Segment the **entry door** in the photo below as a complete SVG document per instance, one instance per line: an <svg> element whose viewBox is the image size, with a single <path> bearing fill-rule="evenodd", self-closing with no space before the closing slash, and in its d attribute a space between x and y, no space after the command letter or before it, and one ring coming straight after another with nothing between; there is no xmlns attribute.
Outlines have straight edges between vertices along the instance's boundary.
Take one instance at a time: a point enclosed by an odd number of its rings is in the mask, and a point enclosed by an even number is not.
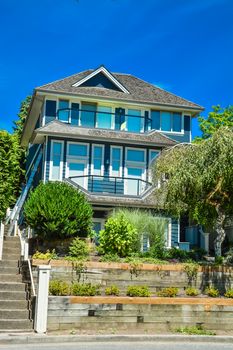
<svg viewBox="0 0 233 350"><path fill-rule="evenodd" d="M125 194L137 196L137 195L141 195L145 188L144 182L140 181L136 181L139 179L140 180L144 180L145 174L145 168L135 167L128 166L126 169L126 173L127 171L126 177L128 178L130 178L125 180Z"/></svg>
<svg viewBox="0 0 233 350"><path fill-rule="evenodd" d="M87 189L88 179L86 175L87 175L87 162L85 161L72 161L68 162L68 177L75 177L75 178L70 179L75 182L80 186L86 189ZM76 177L77 176L82 176L80 177Z"/></svg>

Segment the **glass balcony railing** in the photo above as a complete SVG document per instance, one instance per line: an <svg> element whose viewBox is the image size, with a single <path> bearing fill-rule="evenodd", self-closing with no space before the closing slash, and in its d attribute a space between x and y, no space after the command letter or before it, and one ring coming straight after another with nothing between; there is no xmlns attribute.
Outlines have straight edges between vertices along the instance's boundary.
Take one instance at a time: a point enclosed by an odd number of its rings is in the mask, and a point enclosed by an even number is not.
<svg viewBox="0 0 233 350"><path fill-rule="evenodd" d="M125 196L125 195L138 197L142 195L147 189L151 188L152 184L151 183L141 179L126 177L123 178L110 176L88 175L82 176L73 176L68 178L73 183L85 189L89 192L94 194L109 195Z"/></svg>
<svg viewBox="0 0 233 350"><path fill-rule="evenodd" d="M145 115L145 116L125 114L123 109L119 109L119 112L115 113L106 112L102 111L93 111L82 109L67 108L65 109L59 109L57 112L57 119L63 122L71 124L73 126L85 127L90 128L97 128L117 130L132 132L137 133L143 133L151 130L152 122L151 118Z"/></svg>

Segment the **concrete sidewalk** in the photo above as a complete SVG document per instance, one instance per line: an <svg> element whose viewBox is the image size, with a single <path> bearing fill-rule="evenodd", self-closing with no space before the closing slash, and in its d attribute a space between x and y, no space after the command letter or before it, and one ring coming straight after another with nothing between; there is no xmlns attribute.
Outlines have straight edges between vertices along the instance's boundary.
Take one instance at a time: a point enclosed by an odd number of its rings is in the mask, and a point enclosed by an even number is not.
<svg viewBox="0 0 233 350"><path fill-rule="evenodd" d="M113 334L105 335L41 335L34 333L24 333L20 334L12 333L7 334L0 334L0 345L7 344L30 344L43 343L54 344L59 343L102 342L119 342L117 341L125 342L129 342L133 341L144 342L148 341L155 342L199 342L205 343L209 342L233 344L233 336L208 336L186 335L111 335Z"/></svg>

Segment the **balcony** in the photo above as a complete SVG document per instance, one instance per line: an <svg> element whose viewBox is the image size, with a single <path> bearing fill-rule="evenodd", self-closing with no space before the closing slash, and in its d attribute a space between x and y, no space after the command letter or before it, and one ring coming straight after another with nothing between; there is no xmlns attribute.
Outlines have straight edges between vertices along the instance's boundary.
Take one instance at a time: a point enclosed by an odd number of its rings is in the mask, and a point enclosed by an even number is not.
<svg viewBox="0 0 233 350"><path fill-rule="evenodd" d="M138 115L129 114L125 114L124 109L119 108L117 113L113 113L101 111L90 110L70 108L63 109L58 109L56 119L74 126L89 128L95 128L116 130L125 131L136 133L144 133L151 130L152 125L152 121L149 117L146 112L144 116Z"/></svg>
<svg viewBox="0 0 233 350"><path fill-rule="evenodd" d="M69 177L68 179L72 184L77 186L87 191L92 194L99 194L108 196L110 195L119 196L140 197L148 190L153 186L150 182L140 179L128 177L121 178L117 177L109 176L89 175L83 176L77 176Z"/></svg>

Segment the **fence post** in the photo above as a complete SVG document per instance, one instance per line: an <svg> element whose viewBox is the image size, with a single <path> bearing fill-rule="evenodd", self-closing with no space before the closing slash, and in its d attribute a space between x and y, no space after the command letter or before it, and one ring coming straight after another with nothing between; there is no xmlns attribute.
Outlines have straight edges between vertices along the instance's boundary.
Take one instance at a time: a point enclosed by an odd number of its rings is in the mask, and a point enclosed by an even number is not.
<svg viewBox="0 0 233 350"><path fill-rule="evenodd" d="M49 279L51 267L50 265L42 265L38 266L38 287L36 301L35 315L35 319L34 330L38 333L45 333L47 330L47 323L48 303L49 281Z"/></svg>

